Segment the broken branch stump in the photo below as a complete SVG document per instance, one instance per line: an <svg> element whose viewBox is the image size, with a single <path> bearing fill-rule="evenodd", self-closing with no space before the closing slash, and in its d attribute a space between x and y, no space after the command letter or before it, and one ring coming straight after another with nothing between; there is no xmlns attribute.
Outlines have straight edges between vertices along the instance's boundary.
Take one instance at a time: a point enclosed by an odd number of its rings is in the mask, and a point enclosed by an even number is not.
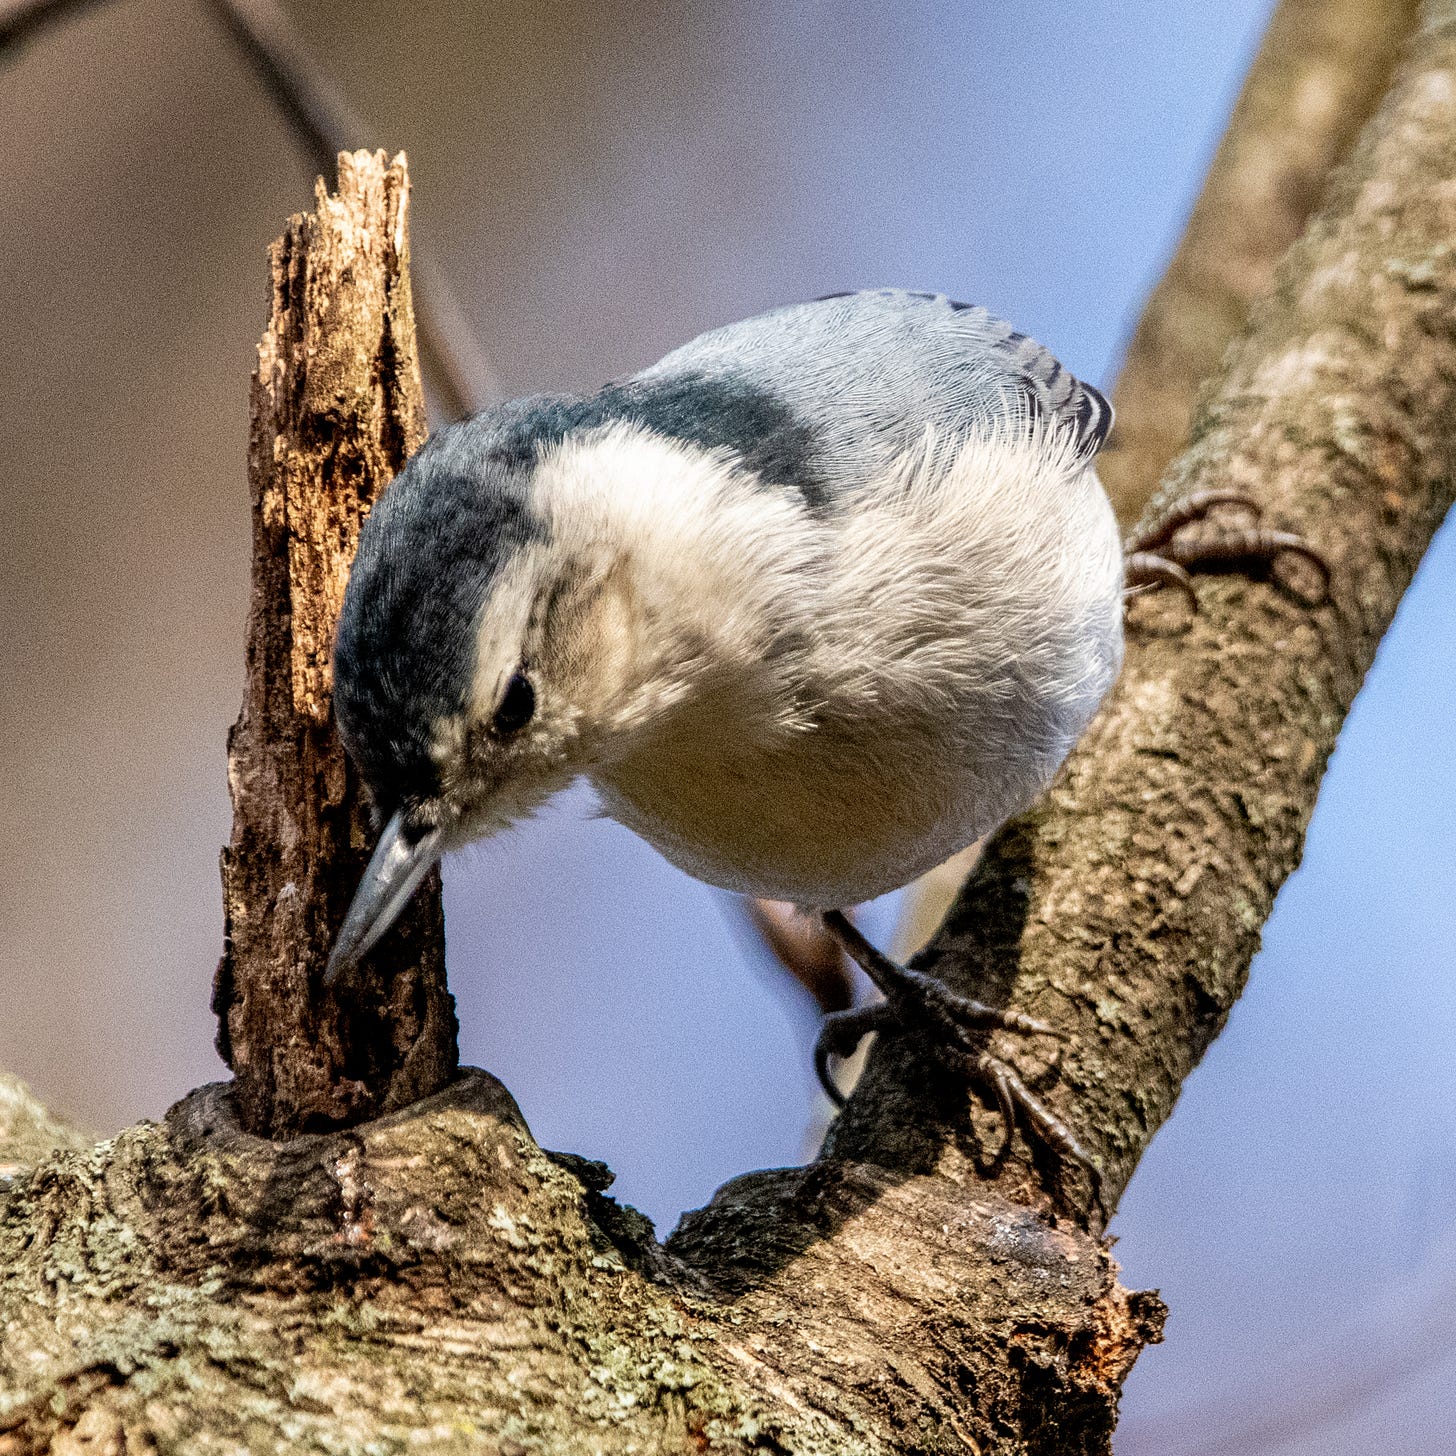
<svg viewBox="0 0 1456 1456"><path fill-rule="evenodd" d="M252 383L249 463L253 556L243 707L227 743L234 831L222 858L226 940L214 987L219 1052L233 1071L239 1121L248 1132L277 1139L354 1125L441 1090L457 1071L456 1021L446 982L440 884L436 871L343 997L324 990L320 980L330 945L367 860L373 837L363 783L344 753L331 713L333 634L359 532L370 506L426 436L408 267L408 174L404 155L340 153L335 194L318 182L315 214L294 217L271 251L272 306Z"/></svg>

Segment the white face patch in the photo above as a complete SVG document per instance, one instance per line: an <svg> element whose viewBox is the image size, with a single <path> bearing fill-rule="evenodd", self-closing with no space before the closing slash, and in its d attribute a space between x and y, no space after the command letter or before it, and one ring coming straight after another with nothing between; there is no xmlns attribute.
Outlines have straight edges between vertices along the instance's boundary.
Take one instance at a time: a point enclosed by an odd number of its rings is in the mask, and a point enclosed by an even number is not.
<svg viewBox="0 0 1456 1456"><path fill-rule="evenodd" d="M477 624L475 665L466 710L472 722L483 723L490 719L508 682L529 651L528 634L546 576L552 562L550 547L534 542L527 545L504 566L495 579Z"/></svg>
<svg viewBox="0 0 1456 1456"><path fill-rule="evenodd" d="M621 424L566 440L542 454L534 482L535 502L547 522L552 551L569 560L614 563L631 615L630 635L604 636L604 649L626 659L602 666L623 687L614 705L601 704L622 729L653 717L691 690L704 673L729 672L751 677L754 666L769 662L786 632L799 630L798 609L814 594L811 583L822 566L824 534L795 493L766 484L734 466L728 455L663 437L634 424ZM770 730L796 707L788 700L765 706Z"/></svg>

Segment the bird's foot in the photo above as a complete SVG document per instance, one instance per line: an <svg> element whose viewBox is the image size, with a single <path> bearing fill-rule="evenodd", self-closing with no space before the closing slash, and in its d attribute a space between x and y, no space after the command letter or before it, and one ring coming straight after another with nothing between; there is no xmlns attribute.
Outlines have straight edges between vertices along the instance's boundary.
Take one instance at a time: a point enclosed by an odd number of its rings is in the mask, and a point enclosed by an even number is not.
<svg viewBox="0 0 1456 1456"><path fill-rule="evenodd" d="M831 1058L847 1059L870 1032L925 1031L935 1054L993 1094L1003 1119L1003 1139L989 1166L997 1169L1011 1152L1017 1111L1040 1140L1064 1159L1082 1167L1090 1183L1092 1204L1104 1218L1101 1170L1067 1125L1043 1104L1009 1065L984 1050L984 1032L996 1028L1024 1034L1059 1035L1053 1028L1024 1014L988 1005L958 993L933 976L898 963L873 947L841 911L828 911L823 916L826 929L883 993L886 1000L825 1015L815 1050L815 1069L825 1092L836 1105L843 1106L846 1100L831 1075Z"/></svg>
<svg viewBox="0 0 1456 1456"><path fill-rule="evenodd" d="M1150 526L1133 533L1124 543L1125 581L1130 590L1168 585L1184 594L1192 615L1199 610L1190 572L1202 568L1227 567L1249 571L1262 570L1274 578L1284 589L1309 606L1321 606L1328 597L1331 572L1325 557L1297 534L1270 529L1262 524L1262 507L1250 497L1237 491L1204 490L1193 493ZM1241 524L1209 521L1210 513L1219 507L1238 508L1246 518ZM1299 575L1310 579L1300 582L1284 563L1300 562Z"/></svg>

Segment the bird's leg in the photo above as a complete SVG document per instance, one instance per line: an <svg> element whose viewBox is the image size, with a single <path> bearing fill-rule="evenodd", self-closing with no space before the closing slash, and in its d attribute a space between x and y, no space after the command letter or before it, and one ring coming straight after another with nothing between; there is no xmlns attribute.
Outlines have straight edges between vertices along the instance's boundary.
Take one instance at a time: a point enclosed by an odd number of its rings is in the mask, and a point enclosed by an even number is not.
<svg viewBox="0 0 1456 1456"><path fill-rule="evenodd" d="M1319 593L1313 594L1282 584L1313 605L1320 605L1328 596L1331 570L1323 556L1296 534L1269 529L1261 524L1262 509L1256 501L1240 492L1210 489L1193 493L1152 524L1128 537L1124 544L1126 583L1129 588L1167 585L1183 591L1193 612L1198 610L1189 570L1212 566L1262 567L1272 572L1283 557L1293 557L1307 563L1319 576ZM1182 535L1186 527L1205 523L1211 510L1220 506L1240 507L1252 517L1248 524L1221 525Z"/></svg>
<svg viewBox="0 0 1456 1456"><path fill-rule="evenodd" d="M998 1167L1010 1151L1017 1110L1045 1144L1083 1168L1091 1182L1093 1203L1101 1210L1101 1170L1062 1120L1044 1106L1010 1067L985 1051L978 1033L997 1028L1025 1034L1057 1035L1053 1028L1024 1014L994 1007L955 992L938 979L892 960L872 945L841 910L823 912L824 928L885 996L885 1001L826 1015L816 1046L814 1067L830 1100L842 1107L845 1099L830 1075L830 1057L845 1059L871 1031L902 1031L917 1026L930 1030L933 1049L994 1095L1003 1118L1005 1137L991 1164Z"/></svg>

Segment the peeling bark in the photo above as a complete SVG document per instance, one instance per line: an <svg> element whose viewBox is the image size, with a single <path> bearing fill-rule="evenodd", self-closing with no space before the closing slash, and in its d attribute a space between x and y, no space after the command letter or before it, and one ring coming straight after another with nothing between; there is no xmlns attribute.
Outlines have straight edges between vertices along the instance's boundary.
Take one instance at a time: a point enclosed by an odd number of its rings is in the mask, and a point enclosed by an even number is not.
<svg viewBox="0 0 1456 1456"><path fill-rule="evenodd" d="M991 1110L909 1038L877 1044L864 1079L813 1165L735 1179L660 1247L640 1217L609 1199L605 1167L538 1149L504 1088L471 1071L431 1098L357 1127L271 1143L242 1130L234 1087L203 1088L167 1116L90 1150L49 1155L0 1202L0 1456L53 1451L778 1452L987 1452L1106 1456L1122 1380L1163 1313L1155 1296L1124 1291L1075 1180L1024 1144L996 1174L980 1164L999 1132ZM1456 0L1438 0L1381 109L1229 359L1164 494L1215 484L1247 490L1324 551L1335 570L1332 602L1311 613L1270 584L1228 578L1200 585L1203 612L1183 637L1135 640L1113 698L1043 804L998 835L926 961L960 987L1055 1024L1065 1040L994 1046L1101 1157L1115 1196L1240 990L1276 889L1296 864L1320 774L1343 716L1453 491L1456 411Z"/></svg>
<svg viewBox="0 0 1456 1456"><path fill-rule="evenodd" d="M219 1051L235 1075L241 1123L253 1132L279 1137L354 1123L439 1091L457 1070L456 1023L446 983L439 877L435 874L369 963L366 979L344 1000L319 985L329 947L363 869L372 843L364 789L339 740L331 714L331 653L335 624L362 523L371 504L426 436L408 272L407 181L404 159L361 152L340 154L337 196L319 184L316 215L295 217L271 253L271 312L253 381L249 476L253 507L253 577L244 704L227 746L234 829L222 859L226 945L215 983Z"/></svg>

